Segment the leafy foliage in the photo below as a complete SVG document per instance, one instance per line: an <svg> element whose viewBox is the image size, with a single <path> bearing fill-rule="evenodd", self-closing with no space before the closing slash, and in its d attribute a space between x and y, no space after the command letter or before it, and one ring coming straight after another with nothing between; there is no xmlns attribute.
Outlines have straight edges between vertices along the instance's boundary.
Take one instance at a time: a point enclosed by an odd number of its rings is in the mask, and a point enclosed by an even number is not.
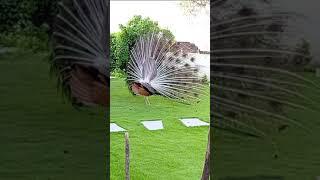
<svg viewBox="0 0 320 180"><path fill-rule="evenodd" d="M32 26L27 29L15 30L17 31L13 32L0 33L0 44L7 47L15 47L21 49L27 49L33 51L43 51L48 49L48 38L47 29L46 27L36 28Z"/></svg>
<svg viewBox="0 0 320 180"><path fill-rule="evenodd" d="M120 70L125 70L128 62L129 61L129 57L130 51L138 37L145 34L152 32L161 32L165 34L166 36L174 38L174 36L171 32L170 30L162 28L159 26L158 22L151 20L149 17L145 18L141 17L143 16L135 16L125 25L120 25L120 31L116 33L111 34L111 50L110 54L111 62L111 69L112 71L118 68Z"/></svg>
<svg viewBox="0 0 320 180"><path fill-rule="evenodd" d="M115 78L125 79L127 75L126 74L124 71L117 68L115 69L111 72L111 76Z"/></svg>
<svg viewBox="0 0 320 180"><path fill-rule="evenodd" d="M58 0L0 0L0 22L1 20L0 29L0 43L6 46L14 46L20 48L25 48L33 50L42 50L47 49L48 35L54 20L55 15L57 12L57 4Z"/></svg>
<svg viewBox="0 0 320 180"><path fill-rule="evenodd" d="M293 57L296 64L299 64L306 65L310 63L312 59L310 43L306 40L305 39L301 39L301 41L297 43L295 50L298 54L299 53L306 55L306 57L304 58L300 57L302 56L297 56L297 55Z"/></svg>
<svg viewBox="0 0 320 180"><path fill-rule="evenodd" d="M209 8L210 4L210 1L208 0L184 0L179 3L182 8L185 12L186 14L195 15L200 11L203 9L208 8Z"/></svg>
<svg viewBox="0 0 320 180"><path fill-rule="evenodd" d="M57 4L58 0L0 0L0 22L1 20L0 28L0 32L4 32L16 30L17 27L23 29L27 27L34 26L39 27L45 23L51 26L54 20L54 17L57 12Z"/></svg>

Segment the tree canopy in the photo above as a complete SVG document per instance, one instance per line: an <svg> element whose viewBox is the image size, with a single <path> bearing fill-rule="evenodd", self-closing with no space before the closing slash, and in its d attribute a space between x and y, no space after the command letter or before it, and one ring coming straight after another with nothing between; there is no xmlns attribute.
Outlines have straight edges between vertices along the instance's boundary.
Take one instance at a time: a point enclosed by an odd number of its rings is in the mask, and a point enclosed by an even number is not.
<svg viewBox="0 0 320 180"><path fill-rule="evenodd" d="M172 37L174 40L174 36L171 31L165 28L161 28L157 22L152 20L148 17L143 18L141 15L137 15L130 19L128 23L124 25L122 24L119 25L121 31L111 34L111 47L110 51L111 51L110 55L111 61L111 69L112 71L116 69L125 70L128 61L130 57L130 50L139 36L153 32L161 32L168 37Z"/></svg>

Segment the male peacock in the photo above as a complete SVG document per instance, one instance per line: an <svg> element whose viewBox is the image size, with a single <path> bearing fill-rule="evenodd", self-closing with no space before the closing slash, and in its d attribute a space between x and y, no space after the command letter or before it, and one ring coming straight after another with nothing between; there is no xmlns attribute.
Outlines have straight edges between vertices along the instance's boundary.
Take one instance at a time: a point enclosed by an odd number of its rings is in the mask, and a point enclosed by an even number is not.
<svg viewBox="0 0 320 180"><path fill-rule="evenodd" d="M306 121L298 116L293 116L294 112L312 113L319 108L315 106L319 98L318 94L320 86L308 78L304 70L311 58L310 54L302 48L303 41L298 41L303 37L295 25L301 16L295 13L289 13L276 9L272 1L259 0L255 1L245 0L215 0L210 2L212 7L211 42L211 50L212 54L211 67L211 125L215 129L211 133L211 140L213 140L213 132L217 135L218 129L226 130L235 134L261 138L276 146L275 137L289 128L295 130L304 130L308 133L316 127L308 126ZM277 150L273 157L278 158ZM239 144L235 144L236 149Z"/></svg>
<svg viewBox="0 0 320 180"><path fill-rule="evenodd" d="M220 167L216 161L218 154L222 156L230 154L228 147L241 153L244 148L237 144L230 144L237 141L228 141L225 135L222 139L227 147L223 148L223 143L215 144L221 135L232 133L240 137L247 136L259 138L273 145L275 151L274 158L279 156L276 137L289 129L294 131L311 132L317 127L308 125L304 119L291 112L300 112L306 114L318 111L319 95L320 86L305 76L304 68L309 64L311 57L305 47L305 41L298 41L304 36L295 25L301 16L292 12L284 12L280 9L275 8L276 1L262 0L215 0L210 1L211 11L211 82L210 86L211 98L211 127L208 147L202 179L209 179L209 172L212 179L218 175L212 170ZM228 165L238 165L229 159ZM305 166L299 158L300 169ZM254 168L263 163L259 162ZM221 161L220 168L226 169L226 166L221 167ZM243 166L249 170L251 167ZM245 157L246 153L241 155ZM241 165L246 164L245 161Z"/></svg>
<svg viewBox="0 0 320 180"><path fill-rule="evenodd" d="M53 57L51 60L52 69L58 77L58 84L71 99L74 104L92 106L98 105L107 106L109 105L109 97L108 93L109 81L109 72L108 51L109 43L108 39L109 33L108 21L109 23L108 0L90 0L86 1L74 0L72 1L67 1L64 3L59 3L60 10L54 25L53 36Z"/></svg>
<svg viewBox="0 0 320 180"><path fill-rule="evenodd" d="M144 96L146 103L150 104L147 97L153 95L158 95L185 103L189 103L200 100L199 96L205 93L203 89L204 86L199 75L199 69L195 63L195 57L189 57L186 51L188 51L188 47L184 46L180 46L172 39L167 37L162 33L154 33L156 32L139 37L131 51L131 59L128 65L128 76L127 80L130 88L137 95Z"/></svg>
<svg viewBox="0 0 320 180"><path fill-rule="evenodd" d="M267 1L259 1L255 2L230 0L216 0L211 3L215 10L212 17L212 54L211 69L212 85L211 83L212 114L213 118L211 124L216 127L224 128L254 136L262 137L266 137L275 132L278 132L291 125L296 126L302 129L307 128L296 119L288 116L285 112L285 108L293 108L299 110L305 110L316 107L312 106L318 100L316 95L313 99L303 94L302 90L310 89L312 93L319 91L319 85L309 80L303 76L303 71L306 65L310 62L311 56L305 52L301 51L297 42L301 37L299 33L295 32L290 20L300 17L293 13L286 13L272 9Z"/></svg>

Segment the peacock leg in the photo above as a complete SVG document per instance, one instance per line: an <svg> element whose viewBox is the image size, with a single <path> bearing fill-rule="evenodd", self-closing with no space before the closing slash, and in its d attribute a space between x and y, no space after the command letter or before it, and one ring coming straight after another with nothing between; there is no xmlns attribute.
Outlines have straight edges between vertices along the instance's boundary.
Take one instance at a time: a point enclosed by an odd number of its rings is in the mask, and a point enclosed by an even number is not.
<svg viewBox="0 0 320 180"><path fill-rule="evenodd" d="M150 105L151 105L148 97L146 97L147 104Z"/></svg>
<svg viewBox="0 0 320 180"><path fill-rule="evenodd" d="M144 100L146 105L150 105L150 103L148 97L144 96Z"/></svg>

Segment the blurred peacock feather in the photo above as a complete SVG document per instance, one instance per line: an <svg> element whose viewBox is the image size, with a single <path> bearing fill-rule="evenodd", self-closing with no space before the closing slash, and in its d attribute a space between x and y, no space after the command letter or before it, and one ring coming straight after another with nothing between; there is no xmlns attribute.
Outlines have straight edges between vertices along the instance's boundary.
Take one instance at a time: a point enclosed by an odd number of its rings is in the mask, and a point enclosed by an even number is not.
<svg viewBox="0 0 320 180"><path fill-rule="evenodd" d="M50 60L52 70L58 78L58 86L67 97L71 99L72 103L76 105L84 105L93 106L97 105L108 106L109 102L108 92L109 82L109 76L108 49L109 43L108 39L109 35L109 16L108 7L109 5L107 0L87 0L85 1L75 0L59 2L59 13L54 24L53 37L53 52L51 62Z"/></svg>
<svg viewBox="0 0 320 180"><path fill-rule="evenodd" d="M295 126L308 131L312 129L304 124L298 119L291 117L286 113L286 109L291 108L298 110L316 110L315 102L319 100L317 95L311 98L303 94L303 90L309 89L316 93L319 91L319 85L304 77L303 72L304 68L311 61L311 56L304 51L297 50L297 42L301 39L301 35L293 25L292 21L303 18L301 15L290 12L280 12L270 5L271 1L261 0L256 1L234 0L215 0L210 2L212 7L211 42L211 100L212 104L211 111L211 126L217 128L252 136L267 139L272 141L272 136L291 126Z"/></svg>

